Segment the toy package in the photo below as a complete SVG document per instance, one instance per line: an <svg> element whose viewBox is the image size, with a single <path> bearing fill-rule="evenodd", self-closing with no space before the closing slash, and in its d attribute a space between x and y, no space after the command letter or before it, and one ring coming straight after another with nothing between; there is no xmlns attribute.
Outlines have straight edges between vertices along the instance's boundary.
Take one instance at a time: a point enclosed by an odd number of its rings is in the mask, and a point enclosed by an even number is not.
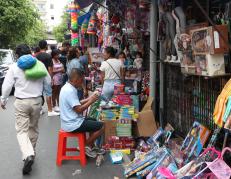
<svg viewBox="0 0 231 179"><path fill-rule="evenodd" d="M113 152L115 153L110 153L110 158L113 164L121 164L123 159L123 156L122 152Z"/></svg>
<svg viewBox="0 0 231 179"><path fill-rule="evenodd" d="M198 157L204 146L209 136L211 131L209 129L202 125L198 122L195 121L193 124L193 125L186 137L181 147L181 151L184 153L185 157L185 162L187 163L193 158Z"/></svg>
<svg viewBox="0 0 231 179"><path fill-rule="evenodd" d="M108 138L108 142L107 143L104 147L106 150L113 149L133 149L135 146L135 140L131 137L122 137L112 136Z"/></svg>
<svg viewBox="0 0 231 179"><path fill-rule="evenodd" d="M155 162L158 167L158 163L162 156L166 155L168 153L166 149L167 148L161 148L159 149L153 149L143 155L140 155L139 158L136 158L130 163L125 167L125 173L124 173L126 177L132 176L134 174L140 171L141 171L147 167L148 167L147 170L145 170L143 171L144 175L150 171L151 169L147 166L152 166ZM140 173L139 173L140 175L142 174Z"/></svg>

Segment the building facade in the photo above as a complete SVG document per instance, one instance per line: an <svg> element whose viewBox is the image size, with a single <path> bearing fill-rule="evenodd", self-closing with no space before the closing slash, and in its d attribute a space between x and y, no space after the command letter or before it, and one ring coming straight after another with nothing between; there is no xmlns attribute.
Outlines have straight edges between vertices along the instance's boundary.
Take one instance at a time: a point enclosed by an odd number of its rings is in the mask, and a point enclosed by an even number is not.
<svg viewBox="0 0 231 179"><path fill-rule="evenodd" d="M48 33L52 32L53 28L61 23L61 16L63 15L64 7L67 5L68 1L69 0L32 0L32 1L35 5L38 10L41 19L45 24L47 28L47 31Z"/></svg>

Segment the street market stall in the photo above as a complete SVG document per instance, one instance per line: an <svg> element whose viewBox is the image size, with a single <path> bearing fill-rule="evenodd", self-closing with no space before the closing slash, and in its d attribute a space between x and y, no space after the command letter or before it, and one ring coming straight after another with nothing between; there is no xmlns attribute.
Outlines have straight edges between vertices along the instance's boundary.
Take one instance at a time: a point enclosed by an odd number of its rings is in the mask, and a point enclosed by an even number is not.
<svg viewBox="0 0 231 179"><path fill-rule="evenodd" d="M90 16L82 21L80 34L84 39L86 35L93 37L92 46L88 48L90 59L90 75L86 77L88 90L102 92L102 85L100 77L100 65L103 60L103 52L105 47L112 46L120 52L124 52L126 56L124 66L125 78L122 84L115 84L112 100L100 94L100 99L91 107L87 115L105 123L105 136L98 140L98 144L103 146L109 153L109 158L113 164L124 164L124 177L136 176L138 178L218 178L227 179L231 177L230 160L230 130L231 119L230 80L230 53L230 2L225 1L226 4L220 6L219 10L215 8L216 2L203 1L202 5L196 0L188 2L162 0L158 1L138 0L123 0L114 1L109 0L101 2L94 1L97 8L92 11ZM159 13L158 26L150 28L150 21L155 17L150 17L155 9ZM153 38L153 34L157 40L159 52L153 49L152 38L149 47L147 37ZM212 14L216 20L211 21L210 17L200 15L208 12L213 9ZM73 33L72 40L74 46L77 42L81 45L86 43L77 40ZM219 141L218 137L224 129L225 137ZM207 12L203 11L203 7L207 7ZM73 13L71 18L77 18ZM154 28L157 34L151 31ZM222 147L217 144L222 142ZM222 15L221 9L225 10ZM124 160L129 158L130 161Z"/></svg>

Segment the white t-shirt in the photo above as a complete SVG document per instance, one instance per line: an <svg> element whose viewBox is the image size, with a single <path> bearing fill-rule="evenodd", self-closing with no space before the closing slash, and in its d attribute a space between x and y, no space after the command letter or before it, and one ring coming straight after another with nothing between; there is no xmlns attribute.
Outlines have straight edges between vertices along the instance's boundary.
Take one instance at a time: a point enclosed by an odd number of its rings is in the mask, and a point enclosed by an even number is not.
<svg viewBox="0 0 231 179"><path fill-rule="evenodd" d="M107 80L110 79L108 80L115 79L120 79L121 75L120 70L123 66L122 62L120 61L122 60L116 59L108 59L107 61L103 61L101 65L100 70L103 72L105 72L105 78L103 79ZM114 70L112 68L113 66ZM119 75L120 77L117 76ZM116 70L116 74L115 72Z"/></svg>

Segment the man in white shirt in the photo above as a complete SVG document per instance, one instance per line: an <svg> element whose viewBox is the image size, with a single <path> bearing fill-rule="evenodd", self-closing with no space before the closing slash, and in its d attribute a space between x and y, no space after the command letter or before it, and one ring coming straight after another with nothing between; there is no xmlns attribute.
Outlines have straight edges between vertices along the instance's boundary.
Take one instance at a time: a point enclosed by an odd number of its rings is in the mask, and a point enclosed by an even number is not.
<svg viewBox="0 0 231 179"><path fill-rule="evenodd" d="M7 97L8 98L13 86L15 87L15 91L14 95L16 98L14 105L15 107L15 115L16 121L15 126L17 134L17 137L22 154L22 156L24 163L23 171L23 175L28 174L31 172L34 160L36 143L38 138L38 121L40 117L40 111L42 107L43 100L42 95L44 87L43 86L44 83L50 83L51 81L49 74L45 78L41 78L36 80L29 80L25 78L24 71L17 66L17 63L13 63L15 64L11 65L7 73L2 86L1 107L6 110ZM22 44L16 48L16 54L18 58L22 57L23 59L24 55L31 54L30 48L26 45Z"/></svg>

